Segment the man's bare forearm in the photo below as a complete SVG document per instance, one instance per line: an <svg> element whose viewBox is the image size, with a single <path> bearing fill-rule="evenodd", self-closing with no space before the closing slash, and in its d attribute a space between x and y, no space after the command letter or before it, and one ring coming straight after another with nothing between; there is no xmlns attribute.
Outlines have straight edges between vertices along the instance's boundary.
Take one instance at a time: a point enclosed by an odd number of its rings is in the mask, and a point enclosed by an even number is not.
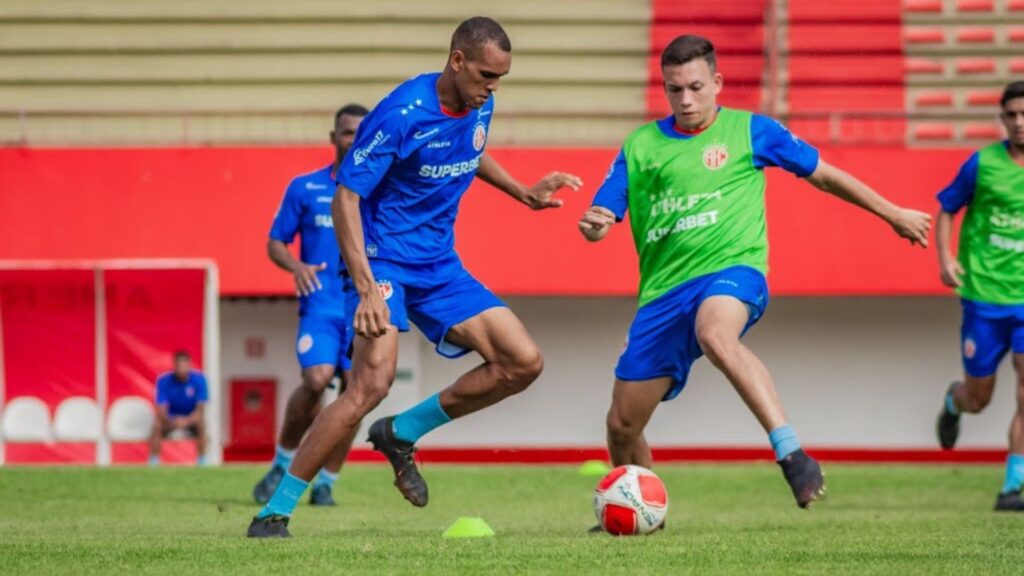
<svg viewBox="0 0 1024 576"><path fill-rule="evenodd" d="M335 232L341 254L346 266L347 271L355 286L358 293L362 296L375 288L375 282L365 250L365 242L360 213L360 197L350 190L343 186L339 186L332 202L332 213L335 224Z"/></svg>

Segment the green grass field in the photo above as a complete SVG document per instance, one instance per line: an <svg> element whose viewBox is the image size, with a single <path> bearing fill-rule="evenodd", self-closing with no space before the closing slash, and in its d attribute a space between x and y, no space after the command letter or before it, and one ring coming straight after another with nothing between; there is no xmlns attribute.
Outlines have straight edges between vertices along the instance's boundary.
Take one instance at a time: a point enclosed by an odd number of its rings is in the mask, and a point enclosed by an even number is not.
<svg viewBox="0 0 1024 576"><path fill-rule="evenodd" d="M293 520L291 541L252 541L243 536L256 507L249 499L250 488L264 470L259 466L189 469L0 468L0 572L13 574L352 574L709 574L1024 574L1024 515L995 514L990 510L1003 473L997 466L826 466L830 497L810 511L797 510L774 464L661 466L657 470L671 494L667 530L648 537L617 538L584 533L594 522L590 498L596 479L578 476L574 467L470 467L426 465L432 500L426 509L414 509L392 488L389 468L355 464L342 472L338 509L314 509L302 504ZM493 539L443 540L440 533L459 516L483 516L498 534Z"/></svg>

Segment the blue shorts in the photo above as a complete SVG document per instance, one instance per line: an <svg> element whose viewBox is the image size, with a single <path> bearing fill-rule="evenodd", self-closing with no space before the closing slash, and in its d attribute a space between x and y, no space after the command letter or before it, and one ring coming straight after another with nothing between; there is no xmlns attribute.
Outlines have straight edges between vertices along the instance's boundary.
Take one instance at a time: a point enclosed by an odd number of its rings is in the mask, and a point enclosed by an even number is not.
<svg viewBox="0 0 1024 576"><path fill-rule="evenodd" d="M370 266L382 295L389 306L391 323L401 331L408 331L410 319L435 346L436 351L443 356L456 359L470 351L445 340L451 328L491 308L504 307L504 303L465 269L456 254L442 260L425 264L402 264L386 260L370 259ZM353 318L360 300L349 275L343 274L347 318Z"/></svg>
<svg viewBox="0 0 1024 576"><path fill-rule="evenodd" d="M299 364L304 369L318 365L331 365L342 370L348 370L352 367L348 356L353 330L349 321L337 315L326 316L307 313L300 317L296 340L296 351Z"/></svg>
<svg viewBox="0 0 1024 576"><path fill-rule="evenodd" d="M626 346L615 369L615 375L620 380L641 381L669 376L673 384L662 400L672 400L685 387L690 368L703 354L697 340L695 324L698 310L702 302L709 297L722 295L733 296L747 305L750 314L744 333L760 319L766 309L769 299L765 277L759 270L746 266L734 266L717 272L695 278L676 287L665 294L639 308L628 334Z"/></svg>
<svg viewBox="0 0 1024 576"><path fill-rule="evenodd" d="M967 374L974 377L983 377L995 374L1001 360L1011 348L1015 354L1024 354L1024 305L1003 305L971 301L962 299L963 314L961 332L961 350L964 369Z"/></svg>

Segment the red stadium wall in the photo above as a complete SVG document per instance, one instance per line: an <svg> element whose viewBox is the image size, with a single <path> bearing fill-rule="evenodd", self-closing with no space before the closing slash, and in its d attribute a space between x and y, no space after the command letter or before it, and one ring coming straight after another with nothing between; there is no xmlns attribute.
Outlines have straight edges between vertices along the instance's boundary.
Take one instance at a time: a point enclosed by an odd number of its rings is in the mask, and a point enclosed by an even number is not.
<svg viewBox="0 0 1024 576"><path fill-rule="evenodd" d="M289 278L274 268L264 254L266 233L285 186L293 175L314 169L330 160L324 148L267 148L103 149L0 149L0 259L37 259L195 257L215 259L221 270L223 295L288 295L292 290ZM588 205L616 151L611 149L500 149L492 153L520 178L530 182L553 168L578 173L586 183L582 192L564 192L565 207L535 214L479 182L466 194L457 228L458 247L469 268L497 292L508 295L634 295L637 267L627 225L619 227L603 244L589 245L577 233L575 221ZM768 202L772 289L778 295L900 294L919 295L947 293L938 282L932 251L913 248L896 238L882 222L825 194L779 170L770 170ZM823 150L824 157L854 173L897 202L932 212L936 207L933 194L952 177L967 151L843 147Z"/></svg>

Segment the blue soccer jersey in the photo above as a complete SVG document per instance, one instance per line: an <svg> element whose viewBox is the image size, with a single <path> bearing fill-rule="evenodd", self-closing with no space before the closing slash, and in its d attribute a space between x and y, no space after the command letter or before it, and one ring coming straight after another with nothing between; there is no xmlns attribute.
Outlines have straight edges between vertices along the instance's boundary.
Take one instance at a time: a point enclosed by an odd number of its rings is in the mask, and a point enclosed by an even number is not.
<svg viewBox="0 0 1024 576"><path fill-rule="evenodd" d="M300 296L299 315L335 316L340 318L344 313L344 298L339 277L340 254L334 230L331 208L335 187L331 172L331 165L320 170L296 177L289 185L272 225L269 237L290 244L297 234L301 237L300 254L301 261L310 265L326 264L326 269L318 273L318 279L323 287L306 296Z"/></svg>
<svg viewBox="0 0 1024 576"><path fill-rule="evenodd" d="M155 401L157 405L167 405L169 416L187 416L192 414L199 403L204 403L208 401L208 392L206 380L202 373L192 369L185 381L180 381L173 372L163 373L157 379L156 384Z"/></svg>
<svg viewBox="0 0 1024 576"><path fill-rule="evenodd" d="M436 93L437 72L415 77L398 86L363 119L352 147L346 156L337 175L338 182L361 197L361 213L368 258L411 264L435 262L449 256L454 248L454 224L461 198L472 182L484 151L493 110L493 96L480 108L455 115L443 109Z"/></svg>
<svg viewBox="0 0 1024 576"><path fill-rule="evenodd" d="M819 160L819 152L815 148L796 137L776 120L766 116L754 114L751 119L751 144L754 167L758 169L769 167L779 167L801 178L809 176L816 170ZM628 206L628 177L626 161L621 149L609 171L605 181L596 194L592 204L604 207L612 211L619 221L624 217ZM667 137L678 139L687 139L696 136L676 130L674 115L658 120L658 126Z"/></svg>

